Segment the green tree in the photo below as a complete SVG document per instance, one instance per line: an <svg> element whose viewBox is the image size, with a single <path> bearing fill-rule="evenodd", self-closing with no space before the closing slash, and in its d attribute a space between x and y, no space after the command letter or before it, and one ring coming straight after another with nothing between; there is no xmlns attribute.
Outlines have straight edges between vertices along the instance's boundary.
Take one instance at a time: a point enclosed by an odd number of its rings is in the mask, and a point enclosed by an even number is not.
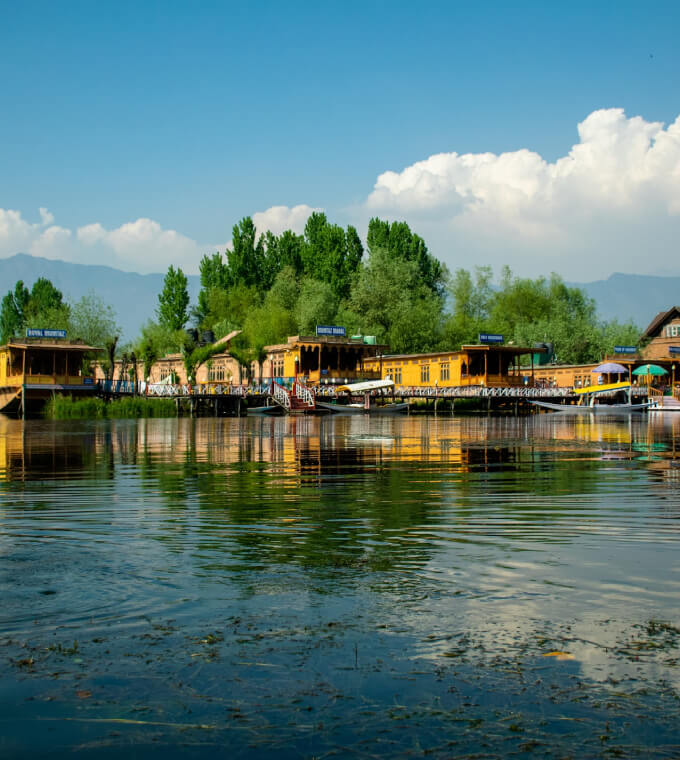
<svg viewBox="0 0 680 760"><path fill-rule="evenodd" d="M3 299L0 308L0 342L5 343L13 336L18 334L24 326L26 319L25 313L30 297L28 289L24 286L23 281L19 280L15 285L14 291L9 291Z"/></svg>
<svg viewBox="0 0 680 760"><path fill-rule="evenodd" d="M33 285L25 310L25 324L26 328L47 329L57 329L70 330L70 307L63 299L63 294L47 278L38 278Z"/></svg>
<svg viewBox="0 0 680 760"><path fill-rule="evenodd" d="M117 324L114 309L92 291L84 296L73 304L70 309L70 331L74 338L82 339L86 343L93 346L104 347L111 338L120 333L120 328Z"/></svg>
<svg viewBox="0 0 680 760"><path fill-rule="evenodd" d="M368 262L360 271L348 302L341 308L339 321L347 323L352 330L375 335L380 341L388 344L393 352L403 353L434 350L441 344L443 315L443 299L424 284L416 262L395 256L386 249L374 248L370 254Z"/></svg>
<svg viewBox="0 0 680 760"><path fill-rule="evenodd" d="M305 226L304 243L301 253L303 271L307 276L330 285L337 299L345 298L349 295L352 279L358 268L363 255L363 247L355 229L349 226L346 232L340 226L329 224L325 214L319 212L315 212L310 215Z"/></svg>
<svg viewBox="0 0 680 760"><path fill-rule="evenodd" d="M188 320L189 297L187 287L187 279L180 268L175 269L171 264L165 277L163 291L158 295L159 306L157 312L160 324L170 330L181 330Z"/></svg>
<svg viewBox="0 0 680 760"><path fill-rule="evenodd" d="M492 277L492 271L490 267L475 267L474 279L470 272L464 269L457 269L451 279L448 287L452 302L452 311L446 322L445 329L445 341L448 347L453 347L457 348L466 343L476 343L479 333L485 331L494 294L491 283Z"/></svg>
<svg viewBox="0 0 680 760"><path fill-rule="evenodd" d="M430 254L424 240L419 236L411 231L408 225L404 222L395 222L391 223L373 217L369 223L367 237L367 241L369 252L379 249L386 251L393 257L412 262L416 265L420 280L423 285L438 295L443 295L447 274L446 268L440 261Z"/></svg>
<svg viewBox="0 0 680 760"><path fill-rule="evenodd" d="M204 256L199 265L201 289L198 296L198 303L192 315L198 328L208 328L212 326L205 322L210 316L210 303L211 293L222 291L227 289L229 282L229 269L221 254L217 252L211 256Z"/></svg>
<svg viewBox="0 0 680 760"><path fill-rule="evenodd" d="M314 335L316 325L333 323L337 310L338 303L337 298L330 283L316 280L310 277L305 277L300 285L299 294L295 308L295 315L298 329L300 334L309 335Z"/></svg>
<svg viewBox="0 0 680 760"><path fill-rule="evenodd" d="M232 250L228 252L228 286L232 287L236 285L254 286L260 291L268 289L265 279L265 249L264 236L258 235L251 217L245 217L232 229Z"/></svg>

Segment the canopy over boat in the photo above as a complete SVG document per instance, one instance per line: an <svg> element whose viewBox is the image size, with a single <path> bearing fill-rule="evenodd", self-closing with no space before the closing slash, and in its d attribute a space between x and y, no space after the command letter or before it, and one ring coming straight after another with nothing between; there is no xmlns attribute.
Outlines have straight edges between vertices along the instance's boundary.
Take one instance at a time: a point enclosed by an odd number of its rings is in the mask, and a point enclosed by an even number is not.
<svg viewBox="0 0 680 760"><path fill-rule="evenodd" d="M613 362L606 362L595 367L591 372L593 373L616 374L624 374L628 372L628 368L625 367L620 364Z"/></svg>
<svg viewBox="0 0 680 760"><path fill-rule="evenodd" d="M369 392L370 391L390 388L394 386L394 382L390 379L382 379L349 384L340 386L336 389L339 391L346 391L352 394L357 393Z"/></svg>
<svg viewBox="0 0 680 760"><path fill-rule="evenodd" d="M647 364L638 367L634 370L633 370L632 374L638 376L659 376L668 374L667 370L655 364Z"/></svg>

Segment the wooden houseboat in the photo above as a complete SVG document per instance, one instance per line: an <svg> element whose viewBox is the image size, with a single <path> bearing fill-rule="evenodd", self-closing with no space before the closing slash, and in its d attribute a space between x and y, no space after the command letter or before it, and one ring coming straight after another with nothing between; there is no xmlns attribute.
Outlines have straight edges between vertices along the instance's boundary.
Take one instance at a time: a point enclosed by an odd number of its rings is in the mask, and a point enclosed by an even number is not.
<svg viewBox="0 0 680 760"><path fill-rule="evenodd" d="M460 350L418 354L384 355L364 361L364 368L380 374L381 378L390 378L397 387L436 387L440 388L470 386L503 387L514 387L534 384L533 355L547 350L512 345L482 344L462 346ZM521 367L521 357L531 355L531 363L528 369Z"/></svg>
<svg viewBox="0 0 680 760"><path fill-rule="evenodd" d="M68 393L74 395L93 394L96 388L94 378L83 369L85 356L101 349L81 343L55 339L26 339L13 339L0 348L0 413L9 414L25 413L38 408L54 393Z"/></svg>
<svg viewBox="0 0 680 760"><path fill-rule="evenodd" d="M386 350L387 346L369 342L364 338L350 338L335 336L322 335L313 337L297 336L289 337L287 343L265 347L267 358L263 366L263 382L273 379L280 383L298 379L310 385L341 385L360 380L376 380L381 378L378 356Z"/></svg>

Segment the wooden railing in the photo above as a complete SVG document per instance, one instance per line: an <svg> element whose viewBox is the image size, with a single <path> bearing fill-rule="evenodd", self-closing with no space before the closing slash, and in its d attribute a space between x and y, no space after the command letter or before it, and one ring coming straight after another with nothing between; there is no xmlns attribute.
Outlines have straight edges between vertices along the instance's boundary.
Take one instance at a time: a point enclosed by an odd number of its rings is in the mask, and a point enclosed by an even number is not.
<svg viewBox="0 0 680 760"><path fill-rule="evenodd" d="M315 408L315 397L313 391L303 384L296 381L294 384L294 395L303 402L307 404L311 408Z"/></svg>
<svg viewBox="0 0 680 760"><path fill-rule="evenodd" d="M275 382L272 385L272 395L276 401L290 411L291 406L290 395L287 389Z"/></svg>

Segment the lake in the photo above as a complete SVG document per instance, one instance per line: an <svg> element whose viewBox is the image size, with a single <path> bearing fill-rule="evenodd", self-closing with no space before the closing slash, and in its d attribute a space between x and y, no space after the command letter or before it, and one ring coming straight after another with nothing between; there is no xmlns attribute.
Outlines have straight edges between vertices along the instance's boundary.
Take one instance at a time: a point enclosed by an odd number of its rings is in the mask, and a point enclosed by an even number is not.
<svg viewBox="0 0 680 760"><path fill-rule="evenodd" d="M667 757L680 755L680 414L608 420L544 414L518 418L470 416L224 418L61 422L0 420L0 687L1 757L78 757L309 757Z"/></svg>

